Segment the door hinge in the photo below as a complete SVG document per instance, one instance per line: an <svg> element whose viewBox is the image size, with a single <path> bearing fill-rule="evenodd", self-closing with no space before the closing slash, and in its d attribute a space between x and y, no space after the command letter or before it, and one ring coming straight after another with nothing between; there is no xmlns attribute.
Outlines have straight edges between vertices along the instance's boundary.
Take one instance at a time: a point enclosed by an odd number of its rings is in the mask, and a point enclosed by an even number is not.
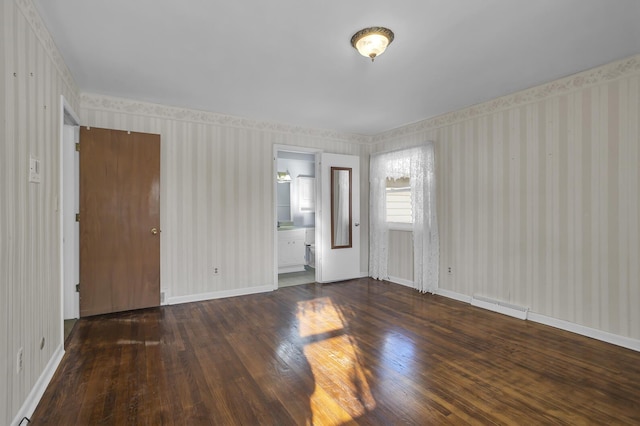
<svg viewBox="0 0 640 426"><path fill-rule="evenodd" d="M75 221L78 222L80 221L80 215L78 212L75 216Z"/></svg>
<svg viewBox="0 0 640 426"><path fill-rule="evenodd" d="M79 143L75 143L75 151L79 152L80 150L80 145Z"/></svg>
<svg viewBox="0 0 640 426"><path fill-rule="evenodd" d="M80 290L80 284L76 284L75 289L76 292L79 292Z"/></svg>

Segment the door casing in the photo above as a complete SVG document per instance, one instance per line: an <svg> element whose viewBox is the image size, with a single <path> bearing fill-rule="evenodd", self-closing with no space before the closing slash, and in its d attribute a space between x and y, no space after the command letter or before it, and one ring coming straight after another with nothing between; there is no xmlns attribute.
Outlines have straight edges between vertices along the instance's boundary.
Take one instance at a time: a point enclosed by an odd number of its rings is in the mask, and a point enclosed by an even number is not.
<svg viewBox="0 0 640 426"><path fill-rule="evenodd" d="M60 218L60 268L61 298L60 302L61 316L60 326L62 331L60 336L64 336L64 319L79 318L79 298L74 286L79 278L79 258L77 226L75 222L75 215L77 211L77 201L79 182L77 163L78 159L75 150L75 143L79 135L79 129L80 119L63 95L60 95L60 142L59 165L60 169L59 178L59 194L55 204L58 209ZM70 131L69 127L73 127L73 135Z"/></svg>
<svg viewBox="0 0 640 426"><path fill-rule="evenodd" d="M320 239L322 225L319 220L321 207L320 188L319 180L320 168L320 158L322 151L318 149L276 144L273 149L273 167L272 171L273 181L273 213L274 223L273 227L274 231L273 268L274 273L273 280L273 289L278 289L278 237L277 214L277 179L276 181L278 152L281 151L302 153L315 155L315 185L316 193L315 214L316 218L315 223L315 247L316 253L315 257L316 271L316 275L315 280L318 281L319 267L321 263L321 257L318 253L322 243Z"/></svg>

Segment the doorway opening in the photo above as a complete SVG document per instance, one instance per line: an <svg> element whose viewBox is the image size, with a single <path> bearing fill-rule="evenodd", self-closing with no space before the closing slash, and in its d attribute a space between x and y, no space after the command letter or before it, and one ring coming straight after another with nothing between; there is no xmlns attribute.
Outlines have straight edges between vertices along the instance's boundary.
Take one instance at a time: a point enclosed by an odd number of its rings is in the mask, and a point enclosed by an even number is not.
<svg viewBox="0 0 640 426"><path fill-rule="evenodd" d="M74 145L79 141L79 129L80 121L77 115L63 96L61 96L60 112L60 144L59 148L60 162L59 206L60 222L60 258L61 266L60 271L61 293L61 323L63 342L68 335L79 316L79 296L76 290L76 285L79 281L79 226L75 217L79 210L79 158Z"/></svg>
<svg viewBox="0 0 640 426"><path fill-rule="evenodd" d="M274 288L312 283L317 281L316 271L319 260L316 247L319 223L316 219L318 204L318 182L319 151L290 146L275 146L274 151L274 208L276 221L275 226L275 267Z"/></svg>

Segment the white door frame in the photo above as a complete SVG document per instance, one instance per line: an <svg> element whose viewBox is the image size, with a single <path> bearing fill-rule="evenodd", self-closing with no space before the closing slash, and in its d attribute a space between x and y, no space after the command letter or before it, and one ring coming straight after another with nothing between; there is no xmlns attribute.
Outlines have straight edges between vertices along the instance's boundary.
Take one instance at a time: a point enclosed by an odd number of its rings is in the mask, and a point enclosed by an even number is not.
<svg viewBox="0 0 640 426"><path fill-rule="evenodd" d="M78 268L79 262L77 246L73 251L65 250L69 245L65 246L65 219L75 218L75 209L65 208L65 197L74 196L74 188L78 188L79 183L75 171L76 167L74 160L70 165L68 151L70 148L75 153L73 142L66 139L69 133L65 131L65 126L73 126L77 128L74 133L78 134L80 119L66 99L61 95L60 107L59 156L59 194L56 201L59 213L60 243L60 283L61 287L60 298L60 316L61 335L64 340L64 319L68 317L79 318L79 307L78 298L75 288L71 289L65 283L65 277L74 272L68 269L73 267ZM73 312L68 312L71 305Z"/></svg>
<svg viewBox="0 0 640 426"><path fill-rule="evenodd" d="M322 208L321 203L320 167L320 161L323 150L315 148L310 148L288 145L274 144L273 149L273 163L272 167L273 189L273 211L274 217L273 233L274 231L273 251L274 255L273 260L273 290L278 289L278 242L277 209L277 164L278 152L281 151L310 154L315 154L315 174L316 198L315 213L316 217L315 222L315 253L316 275L315 280L318 281L319 267L322 261L321 256L319 255L322 242L320 237L321 223L318 219Z"/></svg>

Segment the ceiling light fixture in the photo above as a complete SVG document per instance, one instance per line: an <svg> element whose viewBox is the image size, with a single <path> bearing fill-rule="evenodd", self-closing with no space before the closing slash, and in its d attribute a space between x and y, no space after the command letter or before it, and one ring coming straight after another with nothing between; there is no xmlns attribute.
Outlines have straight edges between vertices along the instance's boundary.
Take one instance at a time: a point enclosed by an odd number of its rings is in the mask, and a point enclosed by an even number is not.
<svg viewBox="0 0 640 426"><path fill-rule="evenodd" d="M277 182L280 183L290 183L292 180L291 176L288 170L285 172L277 172Z"/></svg>
<svg viewBox="0 0 640 426"><path fill-rule="evenodd" d="M351 45L363 56L371 58L372 62L373 62L375 58L383 53L387 47L394 39L394 33L389 29L382 27L370 27L361 30L354 34L351 39Z"/></svg>

